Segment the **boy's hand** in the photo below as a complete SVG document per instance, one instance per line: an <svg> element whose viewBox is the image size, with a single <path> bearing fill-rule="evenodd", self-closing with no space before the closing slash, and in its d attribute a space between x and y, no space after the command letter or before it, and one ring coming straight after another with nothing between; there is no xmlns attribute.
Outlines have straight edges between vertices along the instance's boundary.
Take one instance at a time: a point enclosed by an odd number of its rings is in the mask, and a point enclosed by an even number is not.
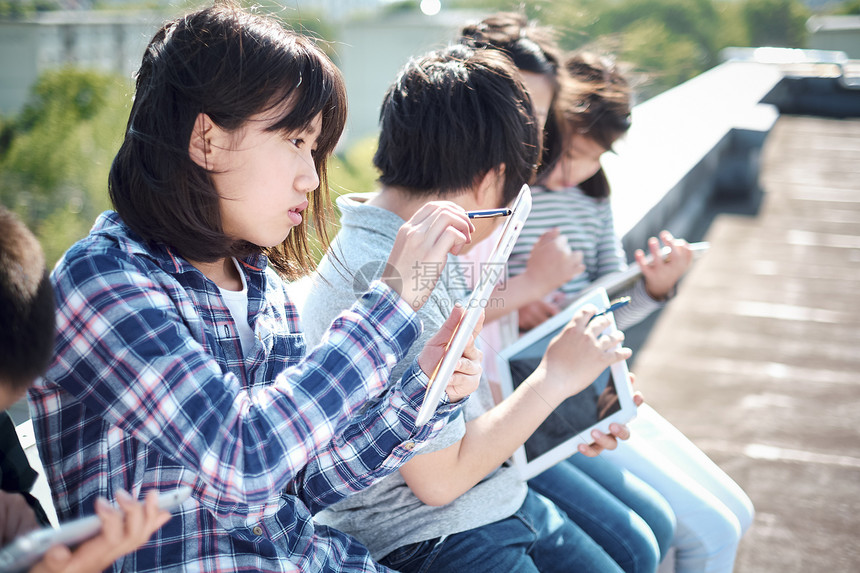
<svg viewBox="0 0 860 573"><path fill-rule="evenodd" d="M590 321L598 310L592 305L585 305L574 316L561 332L551 341L540 366L545 370L545 397L557 405L565 399L578 393L588 386L600 373L612 364L630 357L633 352L628 348L617 348L624 338L623 333L617 330L608 334L601 334L611 323L607 316L599 316Z"/></svg>
<svg viewBox="0 0 860 573"><path fill-rule="evenodd" d="M618 440L627 440L630 436L630 432L627 424L620 424L614 423L609 425L610 434L605 434L598 430L592 431L592 437L595 441L588 445L582 444L578 446L578 452L588 457L595 457L605 450L612 450L616 448L618 444ZM640 392L635 391L633 395L634 404L638 407L644 403L644 398ZM631 384L635 383L635 377L633 373L629 373Z"/></svg>
<svg viewBox="0 0 860 573"><path fill-rule="evenodd" d="M484 319L483 311L477 324L446 388L446 393L451 402L456 402L467 396L476 390L481 379L483 354L475 345L475 340L482 328ZM418 364L425 373L431 377L444 356L444 352L464 314L466 310L460 305L456 305L438 332L428 341L418 357Z"/></svg>
<svg viewBox="0 0 860 573"><path fill-rule="evenodd" d="M99 535L83 543L73 551L64 546L55 546L48 550L43 559L31 569L29 573L96 573L108 568L116 559L135 550L149 540L153 533L171 518L171 513L158 509L158 492L153 490L148 493L143 503L134 500L128 493L121 491L117 493L117 503L121 509L116 509L103 499L99 498L96 502L96 514L101 518L102 528Z"/></svg>
<svg viewBox="0 0 860 573"><path fill-rule="evenodd" d="M529 281L536 289L535 298L541 298L585 271L582 251L571 251L566 237L562 236L559 228L554 228L542 234L531 250L524 273L529 276Z"/></svg>
<svg viewBox="0 0 860 573"><path fill-rule="evenodd" d="M8 492L0 490L0 548L12 542L18 536L38 528L40 525L33 510L27 502L23 495L19 493Z"/></svg>
<svg viewBox="0 0 860 573"><path fill-rule="evenodd" d="M464 245L470 241L474 227L464 209L454 203L446 201L429 202L421 207L399 230L382 279L417 311L427 301L447 261L447 253L458 254Z"/></svg>
<svg viewBox="0 0 860 573"><path fill-rule="evenodd" d="M688 269L692 261L693 255L688 243L682 239L675 239L669 232L664 230L660 234L660 238L666 246L670 247L671 251L667 258L662 257L660 243L657 238L651 237L648 242L648 246L652 260L647 263L645 253L640 249L635 252L635 258L641 269L647 294L653 299L659 301L666 299L678 281Z"/></svg>

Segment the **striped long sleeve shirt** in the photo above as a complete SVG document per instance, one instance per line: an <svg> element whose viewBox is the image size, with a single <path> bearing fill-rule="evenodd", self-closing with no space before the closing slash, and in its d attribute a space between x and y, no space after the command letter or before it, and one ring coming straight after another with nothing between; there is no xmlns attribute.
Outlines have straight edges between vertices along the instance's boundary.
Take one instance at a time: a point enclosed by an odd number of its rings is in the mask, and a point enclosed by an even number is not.
<svg viewBox="0 0 860 573"><path fill-rule="evenodd" d="M542 234L553 228L559 228L572 250L582 252L586 270L563 285L559 289L568 303L592 283L607 274L627 269L626 257L622 245L615 232L613 213L609 199L599 199L587 196L578 187L557 191L549 191L536 186L532 190L533 207L508 261L509 272L512 277L523 273L532 249ZM631 304L615 312L615 319L620 330L635 325L664 304L654 300L646 292L643 281L639 280L626 295L631 295Z"/></svg>

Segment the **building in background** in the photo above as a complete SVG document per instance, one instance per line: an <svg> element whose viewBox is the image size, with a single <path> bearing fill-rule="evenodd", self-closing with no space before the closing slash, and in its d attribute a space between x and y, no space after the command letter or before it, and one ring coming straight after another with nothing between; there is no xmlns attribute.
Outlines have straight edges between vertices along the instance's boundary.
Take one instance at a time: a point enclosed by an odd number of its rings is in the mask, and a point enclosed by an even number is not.
<svg viewBox="0 0 860 573"><path fill-rule="evenodd" d="M480 19L481 15L473 12L443 11L432 17L416 11L382 14L372 18L356 19L344 23L339 29L333 57L344 74L348 93L349 112L344 140L346 144L377 133L379 112L384 94L399 70L411 57L420 55L430 50L443 47L455 40L459 31L466 22Z"/></svg>
<svg viewBox="0 0 860 573"><path fill-rule="evenodd" d="M26 101L31 87L43 71L68 66L78 66L116 73L130 79L139 66L143 51L163 18L161 14L153 12L59 11L41 12L25 18L12 20L0 20L0 114L9 115L17 113Z"/></svg>
<svg viewBox="0 0 860 573"><path fill-rule="evenodd" d="M811 16L807 22L807 29L809 33L809 48L820 50L842 51L851 59L860 59L860 15L841 15L839 16Z"/></svg>

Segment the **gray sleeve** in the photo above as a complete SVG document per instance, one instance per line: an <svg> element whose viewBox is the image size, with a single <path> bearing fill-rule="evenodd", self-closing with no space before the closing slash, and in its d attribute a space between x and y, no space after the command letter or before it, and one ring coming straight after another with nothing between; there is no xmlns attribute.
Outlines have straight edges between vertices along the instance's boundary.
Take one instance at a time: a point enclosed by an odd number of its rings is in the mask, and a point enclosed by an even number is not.
<svg viewBox="0 0 860 573"><path fill-rule="evenodd" d="M300 319L307 345L309 349L317 345L328 330L335 318L354 304L357 298L351 288L347 288L346 279L342 277L332 268L332 264L325 257L316 271L306 282L305 286L308 290L304 303L299 309ZM339 272L347 273L343 268Z"/></svg>

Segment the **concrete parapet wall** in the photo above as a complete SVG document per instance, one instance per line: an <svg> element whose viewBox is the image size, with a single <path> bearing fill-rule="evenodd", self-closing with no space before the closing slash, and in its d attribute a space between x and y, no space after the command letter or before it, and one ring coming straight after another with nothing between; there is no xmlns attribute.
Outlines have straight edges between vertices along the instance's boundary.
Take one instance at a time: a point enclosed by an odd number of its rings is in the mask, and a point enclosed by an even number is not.
<svg viewBox="0 0 860 573"><path fill-rule="evenodd" d="M748 62L727 62L634 108L632 128L624 139L616 144L615 154L605 155L603 164L613 190L611 198L616 216L616 231L622 238L628 253L645 245L648 238L665 228L680 236L689 236L693 224L715 192L743 195L756 188L760 148L779 114L774 106L760 103L784 78L777 66Z"/></svg>

